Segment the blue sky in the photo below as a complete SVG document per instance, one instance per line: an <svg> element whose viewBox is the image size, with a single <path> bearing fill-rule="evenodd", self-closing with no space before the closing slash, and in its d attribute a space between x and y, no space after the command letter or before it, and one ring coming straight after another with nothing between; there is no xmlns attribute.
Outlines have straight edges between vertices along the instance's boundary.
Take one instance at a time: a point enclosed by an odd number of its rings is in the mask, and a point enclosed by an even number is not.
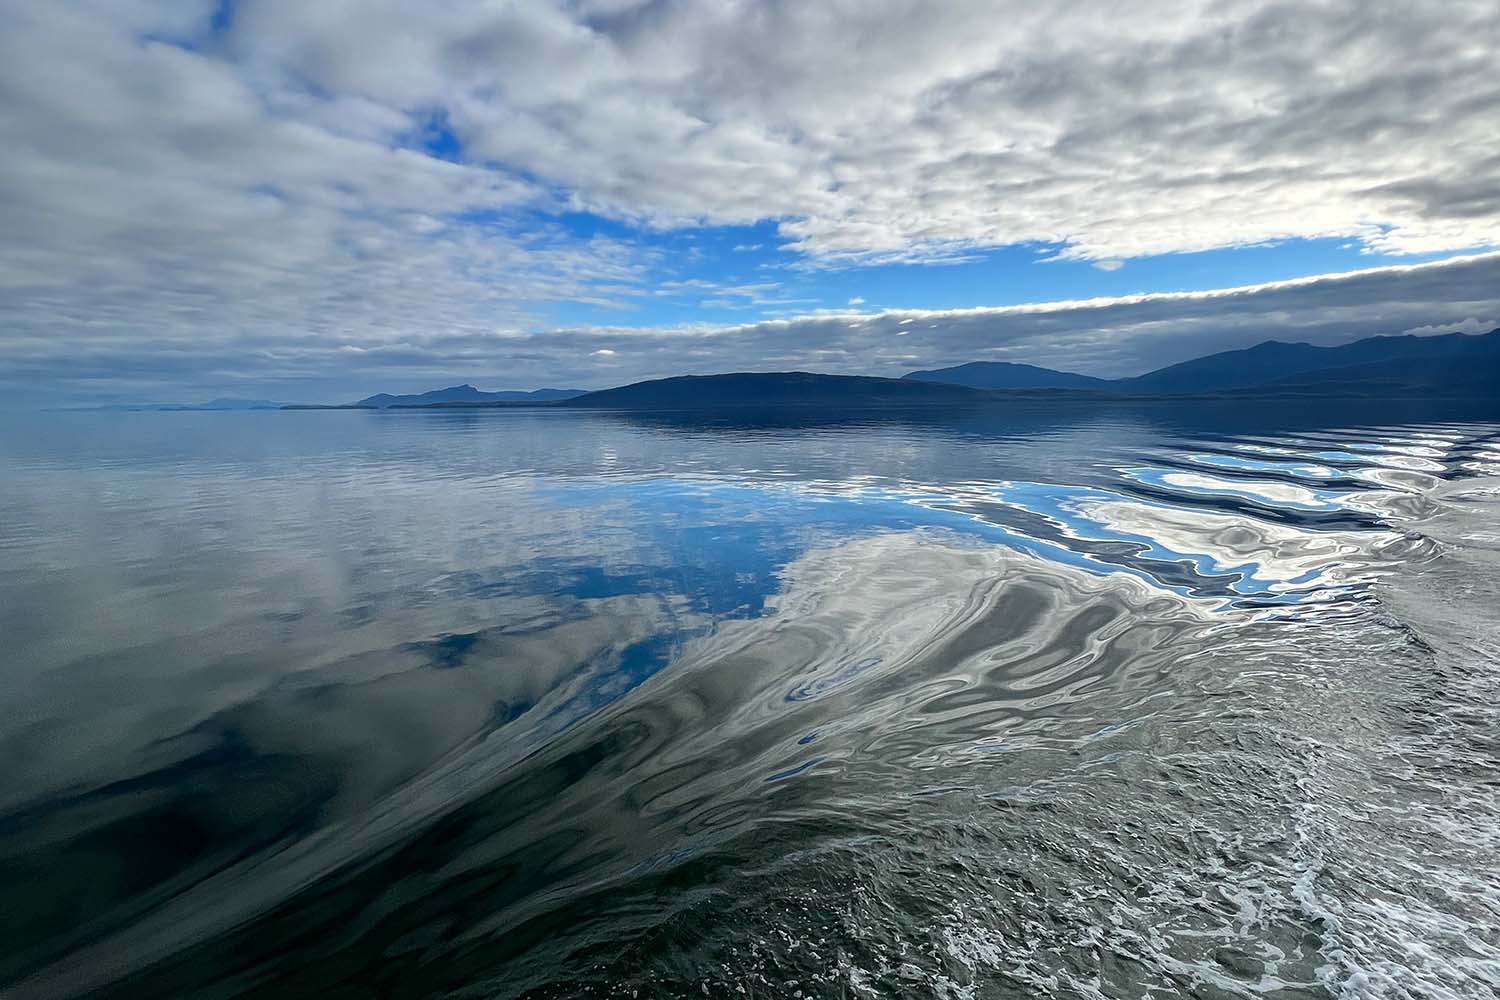
<svg viewBox="0 0 1500 1000"><path fill-rule="evenodd" d="M52 5L4 0L0 54L0 388L11 401L190 399L227 395L324 400L468 381L491 388L596 387L684 372L792 368L888 375L965 360L1018 360L1110 377L1274 337L1330 343L1371 335L1500 326L1500 163L1492 154L1500 87L1500 23L1487 0L1376 5L1350 0L1296 6L1253 0L1089 4L619 0L406 3L401 0L73 0Z"/></svg>
<svg viewBox="0 0 1500 1000"><path fill-rule="evenodd" d="M1289 240L1259 246L1161 255L1120 262L1104 270L1090 262L1057 259L1058 245L1024 245L966 250L949 262L875 264L850 268L811 267L805 255L781 247L774 223L661 232L645 231L582 213L561 217L564 224L582 239L600 233L635 242L660 258L664 295L612 303L560 302L548 309L547 320L556 325L635 325L649 327L699 321L730 324L820 310L944 310L1150 293L1195 291L1260 284L1310 276L1446 259L1450 253L1392 254L1373 252L1345 239ZM679 288L671 283L707 282L712 288Z"/></svg>

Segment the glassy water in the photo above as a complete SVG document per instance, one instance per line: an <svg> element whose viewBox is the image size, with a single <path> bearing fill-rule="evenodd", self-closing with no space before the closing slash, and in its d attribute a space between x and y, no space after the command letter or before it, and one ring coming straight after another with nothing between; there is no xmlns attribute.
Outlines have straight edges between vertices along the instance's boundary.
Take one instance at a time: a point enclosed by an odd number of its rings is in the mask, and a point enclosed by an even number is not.
<svg viewBox="0 0 1500 1000"><path fill-rule="evenodd" d="M7 996L542 997L1487 997L1500 985L1500 408L1255 413L1200 403L1173 407L1027 406L818 420L767 413L622 415L559 412L54 414L6 418L0 433L0 987Z"/></svg>

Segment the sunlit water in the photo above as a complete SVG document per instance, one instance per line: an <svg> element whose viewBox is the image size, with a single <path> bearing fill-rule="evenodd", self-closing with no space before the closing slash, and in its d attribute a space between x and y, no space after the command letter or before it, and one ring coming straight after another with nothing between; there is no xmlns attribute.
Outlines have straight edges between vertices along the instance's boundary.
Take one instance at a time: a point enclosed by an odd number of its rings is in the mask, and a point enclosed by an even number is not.
<svg viewBox="0 0 1500 1000"><path fill-rule="evenodd" d="M1500 410L1425 407L1300 414L1197 406L1024 408L811 421L806 414L624 416L565 412L77 414L6 417L0 431L0 980L6 996L543 997L1490 997L1500 980Z"/></svg>

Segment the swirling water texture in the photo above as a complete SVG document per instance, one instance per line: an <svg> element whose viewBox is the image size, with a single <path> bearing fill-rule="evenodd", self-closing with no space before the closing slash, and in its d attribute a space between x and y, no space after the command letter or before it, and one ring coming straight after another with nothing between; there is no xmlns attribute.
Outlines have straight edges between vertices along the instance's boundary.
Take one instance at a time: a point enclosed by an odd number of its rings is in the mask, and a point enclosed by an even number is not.
<svg viewBox="0 0 1500 1000"><path fill-rule="evenodd" d="M1279 429L1241 415L1089 410L784 424L777 418L386 414L134 415L113 430L78 424L9 437L0 544L0 619L13 651L0 686L0 881L7 899L0 977L12 995L395 996L1264 996L1473 997L1500 988L1500 806L1498 802L1500 426L1491 414L1419 414L1400 422L1334 414Z"/></svg>

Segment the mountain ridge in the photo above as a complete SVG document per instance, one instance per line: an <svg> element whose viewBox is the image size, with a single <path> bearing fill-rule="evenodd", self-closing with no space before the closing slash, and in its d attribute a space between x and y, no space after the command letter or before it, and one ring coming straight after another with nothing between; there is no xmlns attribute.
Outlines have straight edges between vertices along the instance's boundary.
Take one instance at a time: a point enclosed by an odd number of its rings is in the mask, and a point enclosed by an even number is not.
<svg viewBox="0 0 1500 1000"><path fill-rule="evenodd" d="M1008 362L971 362L950 368L909 372L901 378L908 380L960 384L983 389L1084 389L1101 388L1108 385L1108 380L1038 366ZM959 380L936 377L940 375L957 376Z"/></svg>
<svg viewBox="0 0 1500 1000"><path fill-rule="evenodd" d="M477 408L525 405L607 409L681 409L762 406L922 406L969 403L1011 397L1101 399L1237 398L1279 396L1381 397L1420 394L1483 394L1500 385L1500 331L1483 334L1380 335L1330 347L1271 340L1170 365L1138 376L1106 379L1011 362L973 362L944 368L913 371L899 378L823 374L801 371L668 376L594 391L551 389L485 392L467 383L415 394L380 393L343 406L290 406L295 409Z"/></svg>
<svg viewBox="0 0 1500 1000"><path fill-rule="evenodd" d="M1305 343L1268 340L1246 348L1220 352L1184 361L1136 376L1113 379L1092 379L1092 384L1074 387L1117 395L1191 395L1249 390L1319 373L1322 382L1336 381L1335 373L1343 370L1349 379L1378 377L1370 366L1387 364L1500 360L1500 328L1485 334L1452 333L1434 336L1380 335L1329 347ZM912 372L902 378L983 388L998 388L989 382L1007 377L1010 369L1027 369L1026 377L1057 376L1061 380L1090 379L1073 373L1002 362L973 362L944 368Z"/></svg>
<svg viewBox="0 0 1500 1000"><path fill-rule="evenodd" d="M575 397L584 394L584 390L546 388L529 391L513 390L483 391L467 383L413 394L377 393L348 405L353 408L419 407L436 404L478 404L496 402L551 402Z"/></svg>
<svg viewBox="0 0 1500 1000"><path fill-rule="evenodd" d="M964 386L868 376L833 375L794 371L790 372L741 372L706 375L688 375L649 380L594 392L562 402L570 408L628 409L633 408L685 408L751 406L844 405L848 406L925 405L972 402L989 398L988 391Z"/></svg>

